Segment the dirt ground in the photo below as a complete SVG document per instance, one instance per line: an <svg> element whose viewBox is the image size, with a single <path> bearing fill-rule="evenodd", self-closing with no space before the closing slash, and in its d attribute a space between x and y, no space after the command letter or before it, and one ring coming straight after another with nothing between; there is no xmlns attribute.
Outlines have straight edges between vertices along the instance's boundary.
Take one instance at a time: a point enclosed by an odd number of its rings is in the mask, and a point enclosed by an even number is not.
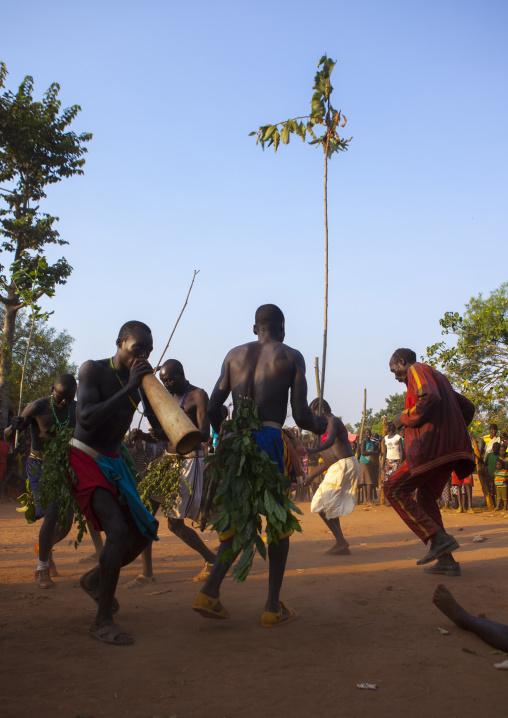
<svg viewBox="0 0 508 718"><path fill-rule="evenodd" d="M115 717L168 718L335 717L396 717L494 718L508 715L508 672L494 669L493 664L505 659L474 636L458 629L430 603L437 579L426 574L415 563L425 550L390 507L359 508L343 521L344 531L351 544L352 556L335 558L324 554L332 539L318 516L310 514L308 503L303 503L302 533L292 539L282 598L300 614L296 621L272 630L260 627L267 585L267 565L258 557L246 583L224 582L222 598L232 615L229 621L209 621L190 610L198 584L192 582L203 562L170 533L161 521L160 540L153 549L157 583L145 589L126 590L121 586L140 572L139 560L123 571L117 593L121 606L119 622L135 636L135 646L125 647L106 646L86 635L94 614L93 602L79 589L78 579L84 568L77 561L92 550L88 537L77 551L65 541L54 552L60 575L53 590L38 590L33 583L38 526L28 526L13 504L0 505L2 568L0 594L0 631L2 650L0 710L4 718L32 716L107 718ZM508 529L506 516L477 510L474 515L446 512L445 525L462 544L459 554L463 576L442 580L469 611L508 623ZM378 684L376 691L358 690L358 682ZM488 540L482 543L472 543L479 532ZM438 627L451 631L449 635L440 634ZM206 535L214 547L218 541Z"/></svg>

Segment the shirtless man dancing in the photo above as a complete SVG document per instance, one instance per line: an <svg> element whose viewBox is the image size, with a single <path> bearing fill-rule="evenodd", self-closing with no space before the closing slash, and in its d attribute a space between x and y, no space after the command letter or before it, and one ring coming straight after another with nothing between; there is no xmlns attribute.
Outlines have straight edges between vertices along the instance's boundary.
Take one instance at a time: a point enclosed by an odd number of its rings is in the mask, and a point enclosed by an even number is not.
<svg viewBox="0 0 508 718"><path fill-rule="evenodd" d="M323 400L322 405L324 415L327 420L327 430L320 447L308 449L308 454L322 452L323 463L319 465L318 469L307 477L303 483L307 486L317 477L327 470L326 475L314 495L311 505L311 512L318 513L335 538L335 545L324 553L335 555L350 555L349 544L343 536L339 517L353 512L356 504L357 484L360 471L359 464L351 448L348 438L348 432L340 418L334 416L328 403ZM317 417L319 411L319 399L314 399L310 404L310 408Z"/></svg>
<svg viewBox="0 0 508 718"><path fill-rule="evenodd" d="M94 528L105 532L106 540L100 555L99 565L83 575L80 581L81 588L98 604L97 614L89 630L89 635L106 643L125 646L133 643L133 637L114 622L113 613L118 613L119 607L114 595L121 567L131 563L152 540L157 540L157 522L141 502L132 476L120 453L123 438L128 430L140 398L138 391L143 377L153 371L147 360L153 348L151 331L143 322L131 321L121 327L116 343L117 353L109 359L87 361L80 367L76 428L69 457L76 479L75 483L70 479L76 500L87 519Z"/></svg>
<svg viewBox="0 0 508 718"><path fill-rule="evenodd" d="M76 406L75 397L77 386L75 378L71 374L65 373L60 375L55 379L51 395L34 401L27 405L20 416L13 417L11 424L4 432L5 441L13 441L16 431L22 431L30 425L31 435L31 451L26 463L27 477L34 496L35 512L36 520L43 518L39 534L39 542L35 546L35 551L38 555L38 562L35 574L35 585L42 589L51 589L54 585L51 578L59 575L52 557L53 546L67 536L72 526L72 514L64 525L58 519L59 508L55 501L44 509L38 505L39 493L39 485L42 469L44 442L55 437L56 427L76 427Z"/></svg>
<svg viewBox="0 0 508 718"><path fill-rule="evenodd" d="M160 371L160 380L201 433L199 443L192 452L184 456L178 455L170 443L166 452L184 459L181 475L180 487L176 503L168 516L168 528L187 545L202 556L206 565L194 580L203 580L208 576L216 556L205 544L195 530L185 524L184 519L197 519L200 508L203 484L204 454L202 446L208 441L210 434L210 423L207 412L208 396L204 390L193 385L186 379L183 366L178 360L170 359L163 364ZM142 574L125 585L126 588L135 588L154 582L152 563L152 544L150 543L142 553L143 569ZM158 441L162 437L135 430L132 435L135 441L144 440L150 442ZM155 499L151 499L153 515L157 513L160 503ZM165 434L162 439L169 441Z"/></svg>
<svg viewBox="0 0 508 718"><path fill-rule="evenodd" d="M223 419L222 407L231 392L235 405L239 397L251 397L256 404L260 418L266 427L260 432L254 432L254 436L280 468L283 455L282 425L286 417L289 391L291 395L292 414L297 425L304 429L320 434L326 429L326 418L314 416L307 403L307 384L305 376L305 363L301 353L282 343L285 335L284 315L276 305L268 304L257 308L253 330L258 340L232 349L225 358L219 378L210 398L208 412L214 431L218 433ZM285 607L279 599L289 548L289 536L268 545L269 569L268 597L260 623L266 627L276 626L296 618L296 611ZM221 538L221 545L211 573L202 590L194 599L193 609L208 618L229 618L229 613L220 602L220 587L231 565L232 561L221 561L222 554L231 547L233 536Z"/></svg>

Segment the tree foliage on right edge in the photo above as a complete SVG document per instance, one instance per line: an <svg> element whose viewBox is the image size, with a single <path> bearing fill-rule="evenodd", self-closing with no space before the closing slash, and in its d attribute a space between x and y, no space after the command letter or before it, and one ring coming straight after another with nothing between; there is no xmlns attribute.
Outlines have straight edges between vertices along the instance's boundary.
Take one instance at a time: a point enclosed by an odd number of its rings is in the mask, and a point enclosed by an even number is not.
<svg viewBox="0 0 508 718"><path fill-rule="evenodd" d="M484 298L481 293L468 302L462 315L455 311L448 311L440 321L443 334L455 339L455 343L450 345L444 341L438 342L427 348L427 357L428 363L444 372L455 388L473 401L477 408L477 420L484 426L493 421L502 425L507 423L508 405L508 283L503 283L500 287L491 292L490 296Z"/></svg>
<svg viewBox="0 0 508 718"><path fill-rule="evenodd" d="M48 320L36 321L33 333L25 373L24 406L34 400L50 394L50 389L56 376L65 372L76 374L77 366L69 361L74 339L65 331L59 332L48 324ZM17 410L21 373L28 334L30 330L30 321L23 309L18 316L15 331L13 345L13 360L9 398L9 403L13 410ZM4 317L4 309L0 304L0 324Z"/></svg>

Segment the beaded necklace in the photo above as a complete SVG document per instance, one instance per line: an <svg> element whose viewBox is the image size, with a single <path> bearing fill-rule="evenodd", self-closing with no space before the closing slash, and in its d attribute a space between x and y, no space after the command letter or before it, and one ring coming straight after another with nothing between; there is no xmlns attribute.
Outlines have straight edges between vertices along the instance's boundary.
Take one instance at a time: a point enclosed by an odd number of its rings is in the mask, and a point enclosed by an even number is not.
<svg viewBox="0 0 508 718"><path fill-rule="evenodd" d="M110 358L110 363L111 367L113 370L117 379L122 387L123 388L124 388L124 384L117 373L113 363L113 358ZM130 395L129 399L132 404L133 405L135 410L138 410L137 405L134 401Z"/></svg>
<svg viewBox="0 0 508 718"><path fill-rule="evenodd" d="M50 399L52 411L58 428L62 429L67 427L69 425L71 413L71 407L69 406L67 419L63 422L60 421L57 415L55 410L53 396L51 395Z"/></svg>

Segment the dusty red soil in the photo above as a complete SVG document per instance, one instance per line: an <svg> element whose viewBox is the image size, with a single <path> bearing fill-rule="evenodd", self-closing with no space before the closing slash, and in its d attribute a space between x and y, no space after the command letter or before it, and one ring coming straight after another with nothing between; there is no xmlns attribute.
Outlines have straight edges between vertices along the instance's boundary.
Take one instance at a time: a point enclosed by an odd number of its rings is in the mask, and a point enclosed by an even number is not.
<svg viewBox="0 0 508 718"><path fill-rule="evenodd" d="M77 560L91 551L89 538L77 551L68 545L58 545L54 558L61 573L52 590L42 591L33 585L38 526L28 526L13 504L0 505L2 568L0 635L2 642L1 712L4 718L33 716L110 718L116 716L177 718L324 717L425 717L494 718L508 715L508 673L492 668L503 658L474 636L458 629L430 603L437 581L414 564L424 549L390 508L375 506L368 510L360 507L342 522L353 552L348 558L324 555L332 540L320 518L309 513L309 504L303 504L303 534L293 537L282 598L300 614L295 622L271 630L259 626L267 585L267 566L258 557L247 583L225 582L222 597L232 616L230 621L207 621L190 609L198 584L191 582L203 563L161 525L161 541L153 548L157 583L144 590L128 591L121 586L139 573L139 561L123 570L117 594L121 604L120 623L136 637L134 647L111 647L92 640L86 633L95 612L91 601L77 586L82 569ZM478 510L474 515L446 512L445 523L463 545L458 555L464 575L442 581L471 612L508 623L508 519ZM378 685L377 691L359 690L356 685L364 681ZM483 543L471 542L478 532L488 539ZM451 635L441 635L438 626L449 630Z"/></svg>

